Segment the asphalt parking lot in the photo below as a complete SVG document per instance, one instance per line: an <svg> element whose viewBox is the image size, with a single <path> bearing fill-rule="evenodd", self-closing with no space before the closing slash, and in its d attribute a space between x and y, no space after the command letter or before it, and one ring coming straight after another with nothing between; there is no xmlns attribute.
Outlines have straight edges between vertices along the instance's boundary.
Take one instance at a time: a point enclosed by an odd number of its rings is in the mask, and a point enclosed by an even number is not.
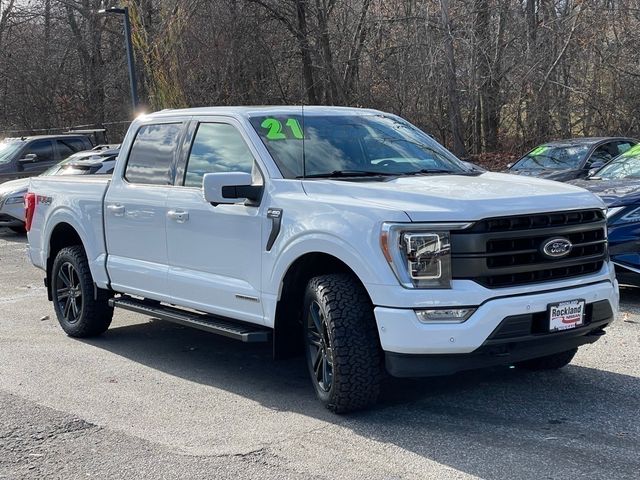
<svg viewBox="0 0 640 480"><path fill-rule="evenodd" d="M573 363L564 370L539 374L510 369L490 370L430 380L388 381L381 404L373 410L347 416L333 416L315 401L302 359L272 361L269 346L249 345L118 310L110 330L100 338L82 341L65 337L57 322L42 283L42 274L25 258L26 238L0 228L0 478L115 478L418 479L516 479L638 478L640 464L640 290L623 289L621 316L600 342L582 348Z"/></svg>

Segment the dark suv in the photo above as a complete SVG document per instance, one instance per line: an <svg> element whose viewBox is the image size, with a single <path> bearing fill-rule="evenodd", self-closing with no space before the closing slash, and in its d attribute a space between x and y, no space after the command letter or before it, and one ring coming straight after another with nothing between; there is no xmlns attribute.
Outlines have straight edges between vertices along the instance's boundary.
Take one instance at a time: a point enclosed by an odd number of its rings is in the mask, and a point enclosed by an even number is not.
<svg viewBox="0 0 640 480"><path fill-rule="evenodd" d="M48 135L46 136L36 136L6 139L0 143L0 183L12 179L37 175L41 173L62 160L79 151L91 149L93 145L86 135Z"/></svg>

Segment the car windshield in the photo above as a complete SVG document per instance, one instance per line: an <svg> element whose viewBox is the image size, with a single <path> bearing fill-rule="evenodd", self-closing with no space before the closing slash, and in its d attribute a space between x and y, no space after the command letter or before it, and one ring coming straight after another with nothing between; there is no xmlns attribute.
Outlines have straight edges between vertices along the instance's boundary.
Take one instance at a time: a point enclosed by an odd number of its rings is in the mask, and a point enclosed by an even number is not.
<svg viewBox="0 0 640 480"><path fill-rule="evenodd" d="M288 115L252 116L250 121L285 178L368 176L462 173L469 174L473 172L433 139L409 123L384 115L317 115L304 113L306 115Z"/></svg>
<svg viewBox="0 0 640 480"><path fill-rule="evenodd" d="M619 179L629 177L640 177L640 144L635 146L619 156L596 172L593 176L606 179Z"/></svg>
<svg viewBox="0 0 640 480"><path fill-rule="evenodd" d="M13 156L22 146L22 142L10 141L8 142L0 142L0 164L4 164L9 162L12 160Z"/></svg>
<svg viewBox="0 0 640 480"><path fill-rule="evenodd" d="M542 145L535 148L513 165L512 170L532 170L555 169L565 170L566 169L579 169L584 158L590 149L590 145L577 145L564 145L560 146L548 145Z"/></svg>

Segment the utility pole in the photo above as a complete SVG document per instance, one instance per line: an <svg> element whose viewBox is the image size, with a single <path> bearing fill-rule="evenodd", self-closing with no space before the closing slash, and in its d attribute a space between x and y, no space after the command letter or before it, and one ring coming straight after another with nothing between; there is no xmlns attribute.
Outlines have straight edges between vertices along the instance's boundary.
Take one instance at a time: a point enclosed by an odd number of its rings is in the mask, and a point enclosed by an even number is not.
<svg viewBox="0 0 640 480"><path fill-rule="evenodd" d="M134 113L137 111L138 105L137 85L133 48L131 37L131 27L128 7L120 8L113 7L109 8L98 10L98 14L104 15L109 14L124 15L124 32L129 74L131 98L132 105Z"/></svg>

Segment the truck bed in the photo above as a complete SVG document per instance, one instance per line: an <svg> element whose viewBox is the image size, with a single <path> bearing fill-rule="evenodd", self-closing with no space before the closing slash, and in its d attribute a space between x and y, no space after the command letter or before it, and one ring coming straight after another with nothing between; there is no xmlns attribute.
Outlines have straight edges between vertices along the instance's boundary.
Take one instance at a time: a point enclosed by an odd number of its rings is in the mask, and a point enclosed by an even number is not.
<svg viewBox="0 0 640 480"><path fill-rule="evenodd" d="M30 255L32 262L38 267L46 269L49 248L48 241L55 228L65 228L65 223L74 228L79 235L85 248L94 280L98 286L105 286L109 283L105 267L106 255L103 216L103 199L111 179L110 175L90 175L88 176L52 176L31 178L28 192L36 194L36 205L31 229L29 233ZM55 221L49 221L55 211Z"/></svg>

